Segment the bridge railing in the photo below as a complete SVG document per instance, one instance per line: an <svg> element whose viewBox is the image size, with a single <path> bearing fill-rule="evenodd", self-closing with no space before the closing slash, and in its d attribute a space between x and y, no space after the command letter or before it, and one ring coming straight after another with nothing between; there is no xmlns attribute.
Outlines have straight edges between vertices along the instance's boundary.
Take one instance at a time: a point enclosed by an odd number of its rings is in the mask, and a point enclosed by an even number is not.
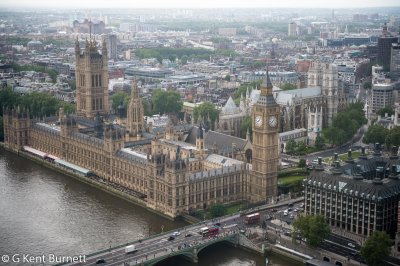
<svg viewBox="0 0 400 266"><path fill-rule="evenodd" d="M189 251L195 248L197 248L205 244L207 244L207 246L217 242L220 242L224 240L230 239L234 236L238 235L240 233L231 233L233 234L228 234L219 238L213 239L210 240L205 242L201 242L197 244L190 246L191 247L182 248L179 250L174 251L170 253L154 258L150 258L146 260L143 260L142 258L141 262L149 262L153 260L155 260L160 261L170 257L174 257L175 256L180 255L185 252Z"/></svg>
<svg viewBox="0 0 400 266"><path fill-rule="evenodd" d="M111 249L109 248L91 253L85 256L88 258L104 253L109 252L112 250L115 250L132 244L136 244L139 243L139 240L135 240L130 242L112 247ZM259 211L275 207L281 206L286 204L288 203L283 203L278 203L266 205L262 205L258 207L254 208L251 209L251 212ZM172 234L174 232L178 230L176 229L172 229L172 230L152 235L142 240L149 240L155 238ZM218 217L218 220L222 220L235 215L239 215L244 211L240 211L235 213L226 215L221 217ZM212 220L209 220L205 221L201 221L195 224L194 224L183 228L189 229L204 224L204 222L209 222ZM291 200L294 201L292 202L298 201L303 199L303 197L300 198ZM69 264L67 263L59 263L61 264L56 264L56 266Z"/></svg>

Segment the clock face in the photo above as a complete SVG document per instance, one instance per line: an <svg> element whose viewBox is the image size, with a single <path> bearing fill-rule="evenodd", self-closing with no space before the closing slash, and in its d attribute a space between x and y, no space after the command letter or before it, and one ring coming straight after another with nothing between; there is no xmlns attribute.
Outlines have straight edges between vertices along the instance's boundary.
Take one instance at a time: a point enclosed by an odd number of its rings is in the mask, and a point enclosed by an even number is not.
<svg viewBox="0 0 400 266"><path fill-rule="evenodd" d="M277 121L278 123L276 116L271 116L270 115L269 120L268 122L270 127L276 127L277 125Z"/></svg>
<svg viewBox="0 0 400 266"><path fill-rule="evenodd" d="M260 116L256 116L255 121L255 125L259 127L262 125L262 117Z"/></svg>

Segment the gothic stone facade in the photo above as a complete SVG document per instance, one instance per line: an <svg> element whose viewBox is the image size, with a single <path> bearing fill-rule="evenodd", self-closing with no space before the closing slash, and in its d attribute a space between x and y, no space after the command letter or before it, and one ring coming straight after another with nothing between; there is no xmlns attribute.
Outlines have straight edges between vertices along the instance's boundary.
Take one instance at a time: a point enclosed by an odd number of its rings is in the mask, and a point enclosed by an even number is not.
<svg viewBox="0 0 400 266"><path fill-rule="evenodd" d="M167 128L165 135L161 138L144 131L140 132L136 131L143 128L144 121L135 115L131 116L133 127L128 130L120 125L106 124L97 116L95 120L77 116L66 116L61 108L58 119L43 121L32 120L20 109L12 110L4 109L5 145L11 149L21 151L27 146L89 170L97 177L130 190L146 201L147 206L171 217L175 217L185 212L200 208L206 208L211 205L246 200L253 202L264 202L276 196L278 144L277 122L267 122L280 120L275 106L268 102L261 102L257 108L257 117L261 116L265 123L261 125L257 124L254 137L257 141L253 158L253 166L243 161L212 153L212 149L207 149L204 140L205 133L201 127L197 129L195 144L183 141L181 132L175 132L171 127ZM130 104L138 113L141 109L141 102L137 102L138 95L134 92L132 100L139 104ZM267 99L272 97L268 88ZM134 130L135 139L130 135Z"/></svg>

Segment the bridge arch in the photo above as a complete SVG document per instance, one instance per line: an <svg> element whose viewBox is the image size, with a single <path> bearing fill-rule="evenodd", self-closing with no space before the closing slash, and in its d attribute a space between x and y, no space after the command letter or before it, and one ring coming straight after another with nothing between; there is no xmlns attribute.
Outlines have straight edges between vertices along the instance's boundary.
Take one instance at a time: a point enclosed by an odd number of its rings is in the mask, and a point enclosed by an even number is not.
<svg viewBox="0 0 400 266"><path fill-rule="evenodd" d="M149 266L157 265L159 263L167 259L175 257L180 257L186 260L197 263L198 261L198 255L205 249L212 246L217 243L222 243L224 242L230 245L236 245L238 242L238 234L233 234L231 235L226 235L221 238L216 238L203 243L199 243L196 245L185 249L177 250L173 252L150 260L144 263L144 265Z"/></svg>
<svg viewBox="0 0 400 266"><path fill-rule="evenodd" d="M233 245L237 244L231 241L233 240L225 238L220 238L222 239L216 239L215 241L211 241L204 244L205 245L200 245L197 250L197 256L204 250L210 247L211 247L216 244L225 243L232 246Z"/></svg>
<svg viewBox="0 0 400 266"><path fill-rule="evenodd" d="M168 255L157 258L159 259L151 260L151 262L144 264L150 266L155 266L164 261L168 259L176 257L180 257L185 260L192 262L193 262L193 255L192 250L187 250L177 253L172 253Z"/></svg>

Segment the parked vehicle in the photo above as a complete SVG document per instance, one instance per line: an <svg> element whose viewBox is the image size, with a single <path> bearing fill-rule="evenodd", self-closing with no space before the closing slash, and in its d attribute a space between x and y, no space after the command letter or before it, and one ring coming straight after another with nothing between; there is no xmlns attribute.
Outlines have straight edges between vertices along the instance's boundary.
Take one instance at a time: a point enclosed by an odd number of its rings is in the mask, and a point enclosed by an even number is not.
<svg viewBox="0 0 400 266"><path fill-rule="evenodd" d="M126 254L131 253L133 253L137 251L136 247L134 246L136 245L129 245L125 247L125 252Z"/></svg>

